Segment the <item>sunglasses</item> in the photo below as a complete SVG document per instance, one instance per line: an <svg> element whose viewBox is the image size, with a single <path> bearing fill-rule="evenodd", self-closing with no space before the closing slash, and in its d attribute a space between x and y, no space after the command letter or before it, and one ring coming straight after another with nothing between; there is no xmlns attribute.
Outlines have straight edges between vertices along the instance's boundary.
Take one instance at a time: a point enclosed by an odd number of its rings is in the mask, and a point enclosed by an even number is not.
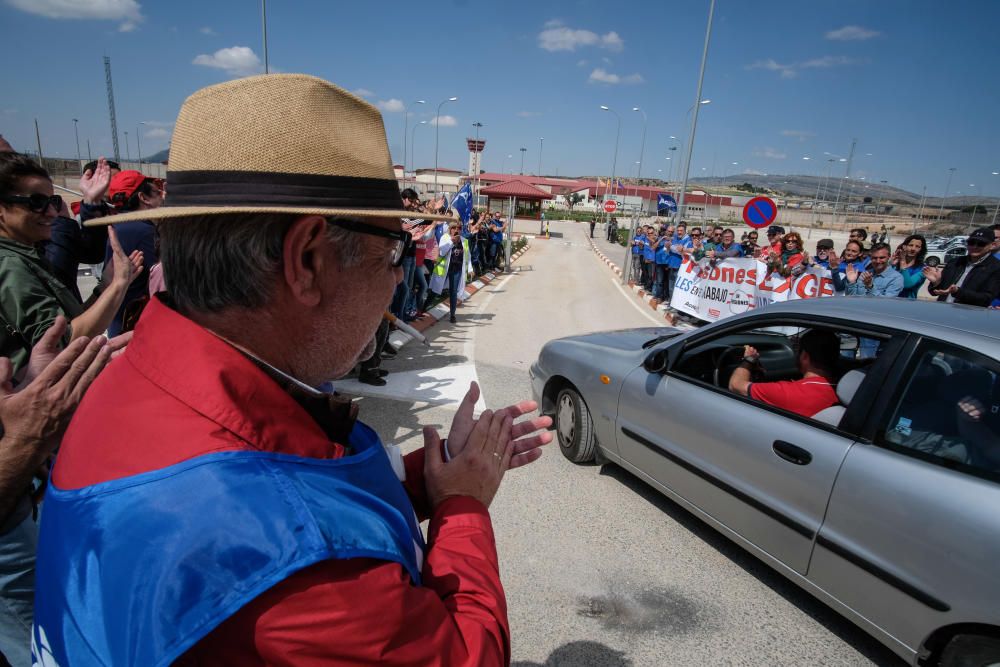
<svg viewBox="0 0 1000 667"><path fill-rule="evenodd" d="M692 233L691 236L695 238L699 238L703 236L702 235L701 233Z"/></svg>
<svg viewBox="0 0 1000 667"><path fill-rule="evenodd" d="M786 246L788 244L798 244L798 241L794 240L786 240L785 242Z"/></svg>
<svg viewBox="0 0 1000 667"><path fill-rule="evenodd" d="M412 236L409 232L390 230L350 219L328 218L327 223L353 232L391 239L395 242L390 250L390 262L393 267L400 267L408 248L412 245Z"/></svg>
<svg viewBox="0 0 1000 667"><path fill-rule="evenodd" d="M966 241L967 246L982 247L986 246L991 245L990 243L979 239L968 238Z"/></svg>
<svg viewBox="0 0 1000 667"><path fill-rule="evenodd" d="M8 196L2 200L8 203L19 204L25 205L31 212L38 213L45 213L50 205L54 207L57 213L61 210L63 203L61 195L47 195L40 193L34 193L30 195L20 195Z"/></svg>

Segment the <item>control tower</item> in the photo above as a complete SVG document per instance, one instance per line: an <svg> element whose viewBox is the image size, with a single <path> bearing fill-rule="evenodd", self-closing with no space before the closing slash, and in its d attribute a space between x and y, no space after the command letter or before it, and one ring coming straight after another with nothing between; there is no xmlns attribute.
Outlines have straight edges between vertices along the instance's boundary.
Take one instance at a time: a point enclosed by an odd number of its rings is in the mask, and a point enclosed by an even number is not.
<svg viewBox="0 0 1000 667"><path fill-rule="evenodd" d="M468 176L477 178L481 170L481 153L485 146L486 141L482 139L467 138L467 144L469 151L469 165Z"/></svg>

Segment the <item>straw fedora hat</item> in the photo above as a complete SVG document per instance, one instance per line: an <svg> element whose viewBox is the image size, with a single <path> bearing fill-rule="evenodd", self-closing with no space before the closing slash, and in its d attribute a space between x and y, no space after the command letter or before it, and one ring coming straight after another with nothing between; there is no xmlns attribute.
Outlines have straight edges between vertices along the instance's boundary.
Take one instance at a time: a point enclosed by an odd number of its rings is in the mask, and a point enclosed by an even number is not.
<svg viewBox="0 0 1000 667"><path fill-rule="evenodd" d="M180 109L171 143L167 181L168 193L162 207L93 219L88 224L110 224L138 220L167 220L180 217L236 213L287 213L305 215L360 217L388 229L401 229L400 218L453 219L446 215L418 214L405 210L394 173L381 114L373 105L322 79L301 74L273 74L249 77L204 88L189 96Z"/></svg>

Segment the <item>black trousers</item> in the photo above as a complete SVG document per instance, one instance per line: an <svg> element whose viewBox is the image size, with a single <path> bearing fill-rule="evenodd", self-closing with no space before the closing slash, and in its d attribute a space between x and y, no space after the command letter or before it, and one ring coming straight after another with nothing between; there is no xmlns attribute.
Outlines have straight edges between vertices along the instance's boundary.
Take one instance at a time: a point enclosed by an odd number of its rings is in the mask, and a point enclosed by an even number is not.
<svg viewBox="0 0 1000 667"><path fill-rule="evenodd" d="M389 321L383 318L375 334L375 349L372 357L360 363L359 375L364 375L372 373L379 368L382 360L382 354L383 348L387 341L389 336Z"/></svg>

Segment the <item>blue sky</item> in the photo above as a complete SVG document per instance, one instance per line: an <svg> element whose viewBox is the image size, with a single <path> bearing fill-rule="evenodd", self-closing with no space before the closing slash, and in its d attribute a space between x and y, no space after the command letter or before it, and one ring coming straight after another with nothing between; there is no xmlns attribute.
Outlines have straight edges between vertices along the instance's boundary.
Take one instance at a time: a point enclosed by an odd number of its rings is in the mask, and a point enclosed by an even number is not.
<svg viewBox="0 0 1000 667"><path fill-rule="evenodd" d="M318 75L381 104L395 161L402 161L403 119L398 100L410 104L411 124L435 118L437 103L453 95L460 101L444 105L440 130L440 165L466 168L465 139L481 121L485 170L520 170L520 148L525 147L525 172L538 171L539 137L545 137L541 170L545 174L578 175L611 172L616 120L598 105L612 106L622 117L617 173L633 175L640 152L642 117L630 109L641 107L648 117L643 176L667 176L682 151L669 151L669 134L687 140L709 0L613 2L386 2L354 3L272 0L268 4L268 44L271 69ZM1000 136L996 121L1000 107L1000 48L993 32L1000 23L1000 2L897 0L718 1L703 96L713 101L701 107L691 175L755 172L825 174L827 153L846 157L853 138L858 138L853 175L935 195L943 194L949 167L957 167L950 193L1000 195ZM102 55L112 58L119 133L127 130L134 158L136 130L146 155L166 147L182 99L199 88L262 68L260 3L253 0L211 2L131 0L0 0L0 25L5 26L0 132L18 149L34 149L34 117L39 120L45 154L76 156L72 118L77 117L84 154L89 137L94 155L111 152ZM413 166L434 166L434 126L417 129Z"/></svg>

